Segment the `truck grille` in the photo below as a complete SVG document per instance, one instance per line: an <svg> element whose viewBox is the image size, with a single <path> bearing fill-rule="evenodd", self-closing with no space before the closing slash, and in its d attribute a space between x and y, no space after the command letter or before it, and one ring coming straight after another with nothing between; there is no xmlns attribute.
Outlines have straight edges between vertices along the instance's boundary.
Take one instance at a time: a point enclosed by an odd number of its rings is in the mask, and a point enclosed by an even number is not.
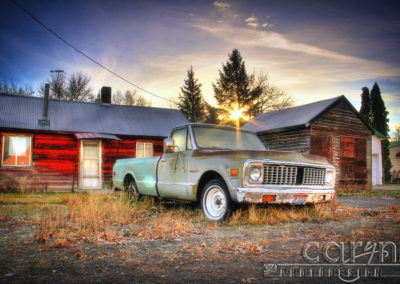
<svg viewBox="0 0 400 284"><path fill-rule="evenodd" d="M325 183L325 174L326 170L325 169L317 168L311 168L305 167L304 170L303 181L302 185L324 185Z"/></svg>
<svg viewBox="0 0 400 284"><path fill-rule="evenodd" d="M326 169L322 168L308 167L301 167L285 165L278 165L264 164L264 175L263 184L276 185L316 185L325 185L325 177Z"/></svg>
<svg viewBox="0 0 400 284"><path fill-rule="evenodd" d="M285 185L296 185L297 167L291 166L269 165L264 165L264 178L263 182L264 184Z"/></svg>

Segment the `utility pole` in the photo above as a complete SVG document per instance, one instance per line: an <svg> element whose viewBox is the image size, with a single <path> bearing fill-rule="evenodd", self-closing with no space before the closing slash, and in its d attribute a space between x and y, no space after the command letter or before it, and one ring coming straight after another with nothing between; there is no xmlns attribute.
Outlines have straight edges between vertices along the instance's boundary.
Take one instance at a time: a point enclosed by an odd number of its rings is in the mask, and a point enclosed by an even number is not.
<svg viewBox="0 0 400 284"><path fill-rule="evenodd" d="M63 97L63 92L65 81L64 72L65 74L64 70L56 69L58 70L51 70L52 84L54 86L52 86L54 93L55 97L58 99L62 99Z"/></svg>

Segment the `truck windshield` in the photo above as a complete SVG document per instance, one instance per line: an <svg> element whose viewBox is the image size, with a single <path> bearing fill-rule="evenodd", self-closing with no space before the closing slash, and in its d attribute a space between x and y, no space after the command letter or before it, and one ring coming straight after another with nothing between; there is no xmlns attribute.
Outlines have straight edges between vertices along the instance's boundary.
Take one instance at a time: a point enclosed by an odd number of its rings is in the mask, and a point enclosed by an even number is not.
<svg viewBox="0 0 400 284"><path fill-rule="evenodd" d="M262 143L255 134L247 132L241 131L237 131L234 129L219 128L215 128L203 126L193 126L194 137L199 148L223 149L240 150L266 150Z"/></svg>

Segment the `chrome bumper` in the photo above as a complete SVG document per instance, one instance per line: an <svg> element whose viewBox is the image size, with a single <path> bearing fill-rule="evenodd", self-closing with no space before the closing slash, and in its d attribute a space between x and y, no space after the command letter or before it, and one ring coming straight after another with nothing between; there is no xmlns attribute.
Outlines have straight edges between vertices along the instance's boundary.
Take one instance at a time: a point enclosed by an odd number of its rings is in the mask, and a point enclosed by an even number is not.
<svg viewBox="0 0 400 284"><path fill-rule="evenodd" d="M335 189L324 189L318 188L314 189L306 188L288 188L284 189L264 188L257 187L259 188L238 188L236 191L236 198L239 203L261 203L284 204L300 204L315 203L328 202L332 200L335 194ZM275 196L274 201L267 197L263 201L263 196Z"/></svg>

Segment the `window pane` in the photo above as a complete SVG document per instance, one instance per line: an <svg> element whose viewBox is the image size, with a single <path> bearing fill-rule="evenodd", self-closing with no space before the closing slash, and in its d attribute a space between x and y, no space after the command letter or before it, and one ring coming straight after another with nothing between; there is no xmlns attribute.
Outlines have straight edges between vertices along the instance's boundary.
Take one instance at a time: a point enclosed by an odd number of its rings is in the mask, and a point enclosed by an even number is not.
<svg viewBox="0 0 400 284"><path fill-rule="evenodd" d="M15 137L4 136L4 149L3 164L6 165L16 165L16 154L13 141Z"/></svg>
<svg viewBox="0 0 400 284"><path fill-rule="evenodd" d="M149 157L153 156L153 144L151 143L144 143L145 147L145 157Z"/></svg>
<svg viewBox="0 0 400 284"><path fill-rule="evenodd" d="M175 151L185 151L186 149L186 138L187 128L177 129L173 134L172 136L173 140L174 138L175 146L177 146L180 148L176 148Z"/></svg>
<svg viewBox="0 0 400 284"><path fill-rule="evenodd" d="M83 188L95 188L99 187L99 178L83 178L82 183L83 181Z"/></svg>
<svg viewBox="0 0 400 284"><path fill-rule="evenodd" d="M3 165L10 166L30 166L31 148L31 137L9 136L4 136L4 140Z"/></svg>
<svg viewBox="0 0 400 284"><path fill-rule="evenodd" d="M31 142L31 138L27 137L15 137L19 139L17 139L17 165L22 166L29 166L30 164L30 156Z"/></svg>
<svg viewBox="0 0 400 284"><path fill-rule="evenodd" d="M83 163L83 175L86 176L97 176L99 175L99 171L98 162L97 160L84 160Z"/></svg>
<svg viewBox="0 0 400 284"><path fill-rule="evenodd" d="M84 159L91 158L98 159L98 146L99 145L95 144L84 143L83 151L83 155Z"/></svg>
<svg viewBox="0 0 400 284"><path fill-rule="evenodd" d="M142 142L136 142L136 158L140 158L144 157L144 143Z"/></svg>

